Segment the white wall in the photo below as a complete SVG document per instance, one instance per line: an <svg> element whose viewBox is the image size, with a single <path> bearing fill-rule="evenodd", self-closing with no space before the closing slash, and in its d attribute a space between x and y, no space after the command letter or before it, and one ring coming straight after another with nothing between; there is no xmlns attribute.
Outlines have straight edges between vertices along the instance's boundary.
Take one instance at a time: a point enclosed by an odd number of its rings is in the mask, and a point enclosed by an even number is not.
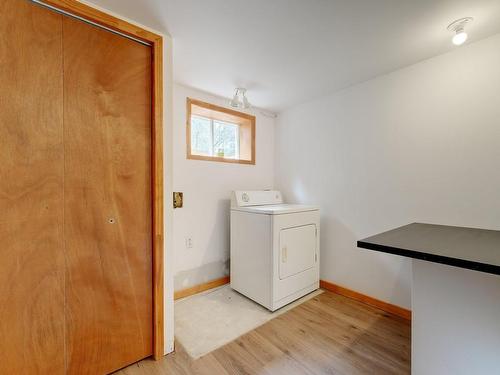
<svg viewBox="0 0 500 375"><path fill-rule="evenodd" d="M229 220L230 194L232 190L268 189L273 188L274 148L274 119L264 116L257 110L250 112L256 116L256 165L249 165L193 160L186 160L186 98L189 97L225 107L227 99L217 97L180 85L174 85L173 173L174 191L184 192L184 208L174 209L174 228L173 235L174 257L174 281L175 291L228 275L229 269ZM192 237L194 247L187 249L185 243L186 237ZM171 205L171 198L167 196L166 204Z"/></svg>
<svg viewBox="0 0 500 375"><path fill-rule="evenodd" d="M276 130L276 187L282 190L289 201L320 204L322 211L321 278L400 306L410 307L411 268L409 260L356 248L357 239L415 221L499 229L500 220L500 34L476 43L464 46L451 52L285 111L278 118Z"/></svg>

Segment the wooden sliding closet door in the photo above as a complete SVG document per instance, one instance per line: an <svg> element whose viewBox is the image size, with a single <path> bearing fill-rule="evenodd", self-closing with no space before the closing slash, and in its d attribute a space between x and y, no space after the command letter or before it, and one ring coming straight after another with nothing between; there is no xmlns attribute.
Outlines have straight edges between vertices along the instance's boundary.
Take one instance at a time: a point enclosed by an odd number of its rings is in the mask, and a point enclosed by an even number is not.
<svg viewBox="0 0 500 375"><path fill-rule="evenodd" d="M0 374L64 374L64 265L63 242L63 128L62 35L62 16L34 6L27 1L15 0L0 0Z"/></svg>
<svg viewBox="0 0 500 375"><path fill-rule="evenodd" d="M71 18L63 18L64 84L64 147L65 151L64 184L64 217L66 264L66 334L67 368L69 374L105 374L153 354L152 341L152 212L151 159L151 95L152 60L151 48Z"/></svg>

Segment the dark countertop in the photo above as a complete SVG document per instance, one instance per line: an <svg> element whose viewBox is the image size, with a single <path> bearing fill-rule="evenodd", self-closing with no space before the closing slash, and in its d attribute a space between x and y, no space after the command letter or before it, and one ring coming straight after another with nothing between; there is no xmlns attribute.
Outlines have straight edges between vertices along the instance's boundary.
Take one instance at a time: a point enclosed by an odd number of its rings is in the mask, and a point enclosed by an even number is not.
<svg viewBox="0 0 500 375"><path fill-rule="evenodd" d="M440 225L418 223L414 223L366 238L357 242L357 247L428 261L494 274L500 275L500 231Z"/></svg>

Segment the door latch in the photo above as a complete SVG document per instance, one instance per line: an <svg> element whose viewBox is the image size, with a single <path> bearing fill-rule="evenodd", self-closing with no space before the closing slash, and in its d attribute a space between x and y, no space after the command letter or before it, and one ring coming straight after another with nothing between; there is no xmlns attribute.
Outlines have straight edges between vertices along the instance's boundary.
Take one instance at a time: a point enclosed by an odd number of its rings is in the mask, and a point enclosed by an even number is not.
<svg viewBox="0 0 500 375"><path fill-rule="evenodd" d="M182 208L183 206L183 193L181 192L174 192L173 195L173 208Z"/></svg>

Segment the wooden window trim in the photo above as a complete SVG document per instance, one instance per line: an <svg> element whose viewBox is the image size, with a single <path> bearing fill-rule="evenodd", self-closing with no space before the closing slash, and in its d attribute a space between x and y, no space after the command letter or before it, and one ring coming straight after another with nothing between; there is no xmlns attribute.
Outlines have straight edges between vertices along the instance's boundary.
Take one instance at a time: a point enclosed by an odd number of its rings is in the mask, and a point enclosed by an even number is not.
<svg viewBox="0 0 500 375"><path fill-rule="evenodd" d="M151 168L152 174L152 225L153 263L152 267L153 279L153 357L157 360L164 356L164 251L163 182L163 38L159 35L79 2L75 0L42 0L43 3L116 31L146 42L152 47L152 81L153 85L152 102L152 164Z"/></svg>
<svg viewBox="0 0 500 375"><path fill-rule="evenodd" d="M256 157L255 137L256 135L256 120L255 116L205 102L187 97L186 120L186 149L187 159L230 163L237 164L255 165ZM224 114L249 121L250 125L250 147L251 157L249 160L243 159L235 159L213 156L205 156L192 154L191 141L191 123L192 105L204 108L208 110ZM242 123L237 120L233 120L229 122ZM241 148L241 139L240 141L240 150Z"/></svg>

